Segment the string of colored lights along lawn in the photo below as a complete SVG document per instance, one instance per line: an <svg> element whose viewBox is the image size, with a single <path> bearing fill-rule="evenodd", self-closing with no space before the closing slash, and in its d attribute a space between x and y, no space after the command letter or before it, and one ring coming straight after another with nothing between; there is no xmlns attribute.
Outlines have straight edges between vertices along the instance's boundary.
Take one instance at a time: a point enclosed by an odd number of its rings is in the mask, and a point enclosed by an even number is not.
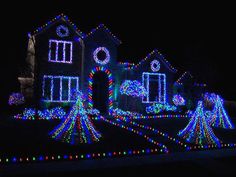
<svg viewBox="0 0 236 177"><path fill-rule="evenodd" d="M76 160L87 159L104 158L109 157L128 156L138 155L147 154L158 154L161 152L156 148L149 148L145 149L131 149L123 151L102 152L90 153L84 154L76 153L72 155L73 154L57 155L43 155L35 156L15 157L7 157L1 158L0 156L0 164L3 163L22 163L27 162L25 163L34 162L52 161L69 160Z"/></svg>
<svg viewBox="0 0 236 177"><path fill-rule="evenodd" d="M176 142L181 145L182 142L182 147L183 145L186 149L186 150L203 149L217 148L232 147L236 147L236 143L223 143L216 145L212 144L206 145L187 145L187 144L180 141L173 137L171 137L165 133L165 135L166 136L162 135L163 136L168 138L168 139L173 141ZM130 121L130 123L136 125L141 127L139 128L144 128L154 131L156 130L157 133L158 130L155 129L151 127L140 124L137 123L131 120L130 117L119 116L115 116L115 118L120 119L122 119L126 121ZM181 114L181 118L187 118L189 117L183 116ZM170 114L171 118L176 118L176 115L175 117L171 117L173 116L171 115ZM164 134L164 133L163 133L159 131L161 133Z"/></svg>
<svg viewBox="0 0 236 177"><path fill-rule="evenodd" d="M172 141L186 148L189 148L190 146L173 137L170 136L166 133L161 132L161 131L154 128L150 126L145 125L138 123L135 122L131 120L121 116L116 116L115 118L119 119L126 122L130 124L138 127L141 128L151 131L159 135L165 137L163 138L167 138L167 139Z"/></svg>
<svg viewBox="0 0 236 177"><path fill-rule="evenodd" d="M113 125L124 129L132 132L138 135L143 137L149 142L160 147L161 148L160 151L161 152L169 153L169 151L167 147L165 145L158 142L154 140L142 132L138 130L136 130L132 128L121 124L117 122L113 121L109 119L107 119L102 116L100 116L100 120L101 119L104 121Z"/></svg>
<svg viewBox="0 0 236 177"><path fill-rule="evenodd" d="M131 119L159 119L166 118L164 119L171 118L189 118L189 116L187 115L181 115L177 114L173 115L175 114L171 114L169 115L135 115L128 118Z"/></svg>

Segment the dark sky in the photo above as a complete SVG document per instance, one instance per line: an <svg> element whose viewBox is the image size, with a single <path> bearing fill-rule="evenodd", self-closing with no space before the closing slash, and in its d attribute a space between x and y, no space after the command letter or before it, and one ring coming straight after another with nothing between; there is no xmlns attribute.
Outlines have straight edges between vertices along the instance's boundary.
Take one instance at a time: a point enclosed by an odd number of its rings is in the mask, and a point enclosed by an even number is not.
<svg viewBox="0 0 236 177"><path fill-rule="evenodd" d="M116 1L104 2L100 1L96 4L92 1L85 4L83 1L56 1L50 1L50 3L41 1L30 1L27 3L19 5L14 3L1 7L5 8L6 12L1 12L2 23L1 26L2 45L1 49L1 76L1 84L1 96L16 89L16 82L17 74L26 56L27 38L27 32L33 31L37 27L42 25L52 18L61 13L67 15L85 34L100 23L104 23L123 43L119 48L119 57L122 62L125 59L136 62L145 56L155 48L159 49L164 56L177 68L181 71L188 70L201 81L207 83L212 90L222 95L227 99L232 100L236 100L235 71L235 53L233 41L234 31L233 27L235 22L233 10L225 5L205 4L193 4L189 5L175 4L153 4L146 1L138 3L129 4Z"/></svg>

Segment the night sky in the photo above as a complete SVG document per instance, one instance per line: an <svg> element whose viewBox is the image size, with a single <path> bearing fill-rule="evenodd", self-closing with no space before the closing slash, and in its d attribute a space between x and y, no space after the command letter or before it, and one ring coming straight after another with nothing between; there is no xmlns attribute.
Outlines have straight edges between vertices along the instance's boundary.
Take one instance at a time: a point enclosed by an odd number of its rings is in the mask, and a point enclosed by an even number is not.
<svg viewBox="0 0 236 177"><path fill-rule="evenodd" d="M234 61L235 57L233 39L234 14L232 10L222 4L216 5L200 5L194 4L186 6L172 4L166 5L158 4L152 4L147 1L144 3L127 5L127 2L118 4L114 1L109 1L109 3L102 3L94 4L93 0L86 4L79 1L75 3L56 1L45 2L41 1L30 1L30 3L19 6L15 3L1 7L7 9L7 12L1 11L1 38L2 36L1 47L1 103L9 92L17 90L17 84L16 79L18 74L26 56L27 38L27 33L46 23L49 20L62 13L66 15L78 26L80 30L86 33L101 23L104 23L123 43L119 48L119 60L123 61L138 62L155 48L159 49L169 62L181 72L188 70L196 77L199 82L207 83L212 90L222 95L225 99L232 100L236 100L235 67Z"/></svg>

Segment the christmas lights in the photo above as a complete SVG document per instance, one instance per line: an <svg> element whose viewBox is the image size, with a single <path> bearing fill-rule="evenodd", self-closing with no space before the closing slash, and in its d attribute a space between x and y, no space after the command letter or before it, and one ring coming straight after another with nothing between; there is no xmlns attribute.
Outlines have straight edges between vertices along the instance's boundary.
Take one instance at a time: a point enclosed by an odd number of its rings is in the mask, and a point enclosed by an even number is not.
<svg viewBox="0 0 236 177"><path fill-rule="evenodd" d="M84 107L84 103L83 103L85 99L82 93L83 92L78 91L78 93L76 93L77 97L76 103L74 104L69 113L59 125L51 132L49 134L53 139L57 140L74 145L81 143L89 143L97 142L101 138L101 134L95 129L95 127L91 121L90 117L88 116Z"/></svg>
<svg viewBox="0 0 236 177"><path fill-rule="evenodd" d="M85 36L77 27L73 22L71 22L67 16L63 14L61 14L57 16L43 25L39 27L34 31L33 31L32 35L31 34L32 33L28 33L30 38L30 36L34 35L36 35L42 31L49 26L55 23L60 20L62 20L66 22L68 24L74 29L79 36L83 37Z"/></svg>
<svg viewBox="0 0 236 177"><path fill-rule="evenodd" d="M79 77L67 76L60 76L44 75L43 79L42 90L42 96L46 102L75 102L77 98L73 97L73 93L78 91L79 89ZM55 80L59 80L59 86L57 85L55 85ZM54 92L60 93L58 97L54 96ZM50 85L46 84L47 81L50 81ZM48 87L50 87L50 90L47 90ZM66 83L66 85L64 84L62 83Z"/></svg>
<svg viewBox="0 0 236 177"><path fill-rule="evenodd" d="M96 109L88 109L86 110L87 114L92 115L96 115L97 117L100 113L100 111Z"/></svg>
<svg viewBox="0 0 236 177"><path fill-rule="evenodd" d="M141 116L141 114L135 112L125 111L122 110L118 108L116 108L112 110L112 115L115 116L132 116L130 117L137 116Z"/></svg>
<svg viewBox="0 0 236 177"><path fill-rule="evenodd" d="M8 103L10 106L15 105L20 105L25 103L25 101L24 97L22 93L12 93L9 97Z"/></svg>
<svg viewBox="0 0 236 177"><path fill-rule="evenodd" d="M184 99L181 95L175 94L177 95L174 95L172 100L176 107L177 106L181 106L185 105L185 100Z"/></svg>
<svg viewBox="0 0 236 177"><path fill-rule="evenodd" d="M153 132L153 133L168 139L169 140L174 142L180 145L186 147L184 148L189 148L189 146L183 142L182 142L179 140L175 138L170 136L166 133L164 133L161 131L150 126L145 125L143 124L137 123L133 121L130 119L128 119L122 116L116 116L116 118L121 120L127 123L128 123L133 126L137 126L139 128L145 129Z"/></svg>
<svg viewBox="0 0 236 177"><path fill-rule="evenodd" d="M184 139L186 139L187 142L190 142L196 144L203 145L208 144L206 145L212 144L218 146L219 146L221 142L219 140L214 134L212 129L208 123L204 114L203 103L202 101L199 101L197 107L190 120L187 126L177 134Z"/></svg>
<svg viewBox="0 0 236 177"><path fill-rule="evenodd" d="M130 149L123 151L119 151L99 152L95 152L84 154L73 153L73 156L72 154L68 155L69 154L59 155L44 155L46 156L38 155L34 156L16 157L7 157L1 158L0 156L0 164L9 163L19 163L28 162L26 163L33 162L37 162L52 161L71 160L75 161L76 160L91 159L100 158L115 157L130 156L146 154L158 154L163 153L162 149L160 150L159 150L156 148L148 148L146 149Z"/></svg>
<svg viewBox="0 0 236 177"><path fill-rule="evenodd" d="M88 34L83 36L83 39L87 40L85 39L92 35L98 30L100 30L100 29L105 31L107 34L111 36L118 45L122 43L121 40L120 40L113 34L111 32L104 24L99 24L96 28L92 29Z"/></svg>
<svg viewBox="0 0 236 177"><path fill-rule="evenodd" d="M160 70L160 62L158 60L154 60L150 63L151 67L151 70L154 72L156 72Z"/></svg>
<svg viewBox="0 0 236 177"><path fill-rule="evenodd" d="M143 72L142 75L142 83L143 87L147 90L147 96L143 96L142 99L142 103L161 103L165 104L166 102L166 76L165 74L157 73L153 73ZM158 93L156 97L152 99L150 97L151 91L156 93L156 91L151 89L150 88L150 81L153 82L158 82L155 84L158 84Z"/></svg>
<svg viewBox="0 0 236 177"><path fill-rule="evenodd" d="M15 119L30 120L35 120L36 110L37 109L31 108L25 108L22 115L20 114L15 115L14 117Z"/></svg>
<svg viewBox="0 0 236 177"><path fill-rule="evenodd" d="M170 152L169 151L167 147L165 145L158 142L154 140L147 135L142 132L143 131L135 130L134 128L126 126L116 121L113 121L109 119L107 119L102 116L100 118L106 122L112 124L112 125L120 127L124 129L132 132L138 135L143 137L149 142L160 147L162 152L163 150L166 153Z"/></svg>
<svg viewBox="0 0 236 177"><path fill-rule="evenodd" d="M143 120L148 119L161 119L176 118L189 118L189 116L187 115L183 115L175 114L171 115L173 114L167 115L169 114L165 114L161 115L135 115L127 118L132 119L145 119ZM124 115L123 117L125 117Z"/></svg>
<svg viewBox="0 0 236 177"><path fill-rule="evenodd" d="M69 34L69 30L66 26L62 25L60 25L56 28L56 32L58 36L64 38L62 37L67 37Z"/></svg>
<svg viewBox="0 0 236 177"><path fill-rule="evenodd" d="M108 102L109 112L110 114L113 108L113 83L112 74L109 70L102 66L101 67L97 67L93 68L89 75L88 84L89 82L88 91L88 106L91 110L93 107L93 100L92 96L93 90L93 77L95 73L101 71L106 73L108 78L108 82L109 86L108 87L108 94L109 92Z"/></svg>
<svg viewBox="0 0 236 177"><path fill-rule="evenodd" d="M166 104L154 103L153 105L146 107L146 110L147 114L157 114L163 111L176 111L177 109L177 107L176 106L172 106L168 104Z"/></svg>
<svg viewBox="0 0 236 177"><path fill-rule="evenodd" d="M187 71L185 72L177 79L176 83L180 85L182 85L184 80L187 78L191 78L192 80L193 77L190 72Z"/></svg>
<svg viewBox="0 0 236 177"><path fill-rule="evenodd" d="M177 71L178 70L174 68L164 57L157 49L155 49L151 52L143 59L137 64L133 66L129 66L129 67L125 69L131 70L139 68L139 66L143 64L143 63L149 59L154 55L157 55L159 60L162 60L171 72L176 73Z"/></svg>
<svg viewBox="0 0 236 177"><path fill-rule="evenodd" d="M38 113L39 119L47 120L58 119L63 119L66 114L66 112L60 107L56 107L51 109L46 109L42 111L38 110Z"/></svg>
<svg viewBox="0 0 236 177"><path fill-rule="evenodd" d="M98 47L93 53L93 57L95 62L99 64L103 65L107 64L110 60L110 54L107 48L105 47ZM100 52L101 53L103 52L105 54L105 58L104 59L100 59L102 58L98 56Z"/></svg>
<svg viewBox="0 0 236 177"><path fill-rule="evenodd" d="M234 129L234 127L224 108L223 104L223 100L218 94L216 97L214 108L211 114L211 117L209 119L209 124L215 127L218 127L226 129Z"/></svg>
<svg viewBox="0 0 236 177"><path fill-rule="evenodd" d="M136 97L140 97L147 96L147 92L146 90L139 81L135 80L131 81L132 80L126 80L121 84L120 89L120 93L123 94L130 96Z"/></svg>
<svg viewBox="0 0 236 177"><path fill-rule="evenodd" d="M215 105L216 100L217 96L215 93L210 93L206 92L204 95L204 102L207 107L213 107L211 106Z"/></svg>
<svg viewBox="0 0 236 177"><path fill-rule="evenodd" d="M46 120L59 119L63 119L66 113L61 107L54 107L56 108L41 110L37 110L33 108L25 108L22 114L18 114L14 116L15 119L28 120Z"/></svg>
<svg viewBox="0 0 236 177"><path fill-rule="evenodd" d="M73 52L73 42L69 41L55 40L50 39L52 40L49 40L49 46L48 61L50 62L61 63L65 63L72 64ZM59 55L59 51L62 51L62 56ZM67 52L68 50L65 50L69 48L69 52L68 54Z"/></svg>

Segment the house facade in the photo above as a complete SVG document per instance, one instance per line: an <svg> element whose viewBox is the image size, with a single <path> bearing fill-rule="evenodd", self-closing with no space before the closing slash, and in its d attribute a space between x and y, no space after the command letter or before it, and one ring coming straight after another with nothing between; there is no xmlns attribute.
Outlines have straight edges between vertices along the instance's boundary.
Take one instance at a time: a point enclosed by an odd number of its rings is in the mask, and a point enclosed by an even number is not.
<svg viewBox="0 0 236 177"><path fill-rule="evenodd" d="M105 25L101 24L86 35L79 30L68 18L67 16L59 15L29 35L28 50L26 61L27 65L25 75L18 78L21 85L21 91L28 100L32 100L40 106L44 107L48 105L69 105L75 102L76 98L74 93L80 89L86 96L88 107L98 109L101 113L106 113L110 111L114 108L120 108L124 110L131 110L141 112L145 112L145 108L151 104L156 103L167 104L172 104L172 99L174 92L174 84L177 77L177 71L163 56L158 50L154 50L137 64L122 63L118 62L117 53L118 55L118 46L122 43L119 39L111 33ZM122 95L119 90L122 82L126 80L138 80L146 90L148 94L140 98L134 98L126 95Z"/></svg>

